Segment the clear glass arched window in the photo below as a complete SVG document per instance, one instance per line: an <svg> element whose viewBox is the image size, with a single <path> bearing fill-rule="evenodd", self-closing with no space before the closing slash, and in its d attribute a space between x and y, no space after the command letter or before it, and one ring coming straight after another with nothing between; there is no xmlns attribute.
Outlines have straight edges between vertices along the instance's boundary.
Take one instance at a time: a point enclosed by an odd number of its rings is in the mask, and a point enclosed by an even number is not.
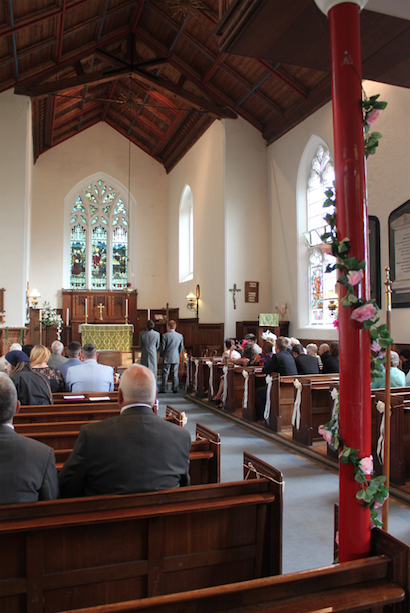
<svg viewBox="0 0 410 613"><path fill-rule="evenodd" d="M85 185L79 189L70 212L70 289L123 289L127 283L129 213L124 202L125 195L116 187L102 178Z"/></svg>
<svg viewBox="0 0 410 613"><path fill-rule="evenodd" d="M334 184L334 169L329 150L320 144L312 161L307 187L307 231L305 235L309 245L308 285L309 289L309 323L315 325L331 325L336 316L337 297L335 291L337 278L336 271L326 273L327 265L335 263L335 258L330 254L327 246L322 243L321 236L328 228L324 219L328 211L323 206L326 199L325 192Z"/></svg>
<svg viewBox="0 0 410 613"><path fill-rule="evenodd" d="M193 279L194 261L194 236L193 213L193 199L191 189L187 184L183 191L180 204L179 215L179 282L182 283Z"/></svg>

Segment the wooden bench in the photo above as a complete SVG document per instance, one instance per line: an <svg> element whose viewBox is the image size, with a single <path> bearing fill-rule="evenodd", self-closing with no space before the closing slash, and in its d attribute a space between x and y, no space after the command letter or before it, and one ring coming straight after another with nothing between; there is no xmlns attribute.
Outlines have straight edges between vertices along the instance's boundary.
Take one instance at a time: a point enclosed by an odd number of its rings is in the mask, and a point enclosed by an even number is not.
<svg viewBox="0 0 410 613"><path fill-rule="evenodd" d="M154 596L277 574L281 571L280 552L277 547L276 521L278 501L274 493L276 486L271 480L263 479L181 488L150 493L121 496L104 496L4 506L0 508L0 532L3 551L8 553L0 558L0 610L27 613L54 612Z"/></svg>
<svg viewBox="0 0 410 613"><path fill-rule="evenodd" d="M114 604L108 606L83 608L82 613L264 613L349 613L360 611L380 613L389 605L389 613L406 613L409 609L408 591L409 585L409 548L376 528L372 533L372 555L366 558L317 569L246 581L191 591ZM74 613L73 609L64 613Z"/></svg>
<svg viewBox="0 0 410 613"><path fill-rule="evenodd" d="M331 397L331 391L334 384L328 380L320 380L320 381L298 377L298 379L302 385L300 411L300 427L292 426L293 438L294 441L307 446L311 446L314 441L321 441L322 437L318 432L318 428L322 425L328 422L331 418L334 401ZM295 401L297 394L297 389L294 388Z"/></svg>
<svg viewBox="0 0 410 613"><path fill-rule="evenodd" d="M391 403L390 438L390 480L392 484L399 486L405 485L406 481L410 480L410 388L392 388L390 397ZM374 438L372 438L372 452L374 460L374 467L376 474L382 474L383 467L378 458L377 453L377 442L379 437L382 415L376 408L378 401L385 401L384 390L374 390L374 396L372 400L372 413L374 413L376 425Z"/></svg>
<svg viewBox="0 0 410 613"><path fill-rule="evenodd" d="M36 411L27 411L21 410L27 407L22 407L18 414L14 415L13 423L16 427L23 424L68 421L94 421L116 416L120 413L118 405L111 405L106 408L98 407L87 405L73 405L62 410L56 408L53 410L44 410L45 406L39 405Z"/></svg>
<svg viewBox="0 0 410 613"><path fill-rule="evenodd" d="M81 402L94 402L96 398L108 398L103 402L114 402L118 403L118 391L114 391L110 392L89 392L81 393L65 392L61 392L53 393L54 404L68 404L72 402L76 403Z"/></svg>

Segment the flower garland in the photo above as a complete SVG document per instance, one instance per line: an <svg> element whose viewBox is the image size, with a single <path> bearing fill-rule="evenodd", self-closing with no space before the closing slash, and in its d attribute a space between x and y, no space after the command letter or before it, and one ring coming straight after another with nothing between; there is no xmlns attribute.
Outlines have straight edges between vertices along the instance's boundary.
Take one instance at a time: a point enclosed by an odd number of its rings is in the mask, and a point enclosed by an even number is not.
<svg viewBox="0 0 410 613"><path fill-rule="evenodd" d="M61 316L57 314L57 309L52 309L49 302L45 301L41 310L41 324L46 327L50 327L55 326L57 327L57 336L60 341L63 322Z"/></svg>
<svg viewBox="0 0 410 613"><path fill-rule="evenodd" d="M370 331L371 349L377 352L390 346L393 342L386 324L379 323L380 319L378 307L374 300L366 300L359 296L358 285L364 277L365 261L358 261L356 257L350 257L349 252L351 247L349 237L338 241L336 223L336 201L333 189L325 191L326 199L324 207L333 208L324 218L331 229L321 236L322 241L330 245L332 254L336 259L336 264L327 266L326 273L338 269L341 273L337 282L346 288L345 296L339 301L343 307L355 307L351 314L352 319L362 324L363 328ZM339 458L343 464L352 464L354 471L354 479L361 486L356 495L360 505L370 509L371 525L379 526L384 525L377 518L377 509L381 507L389 495L388 489L384 484L386 476L373 477L373 456L359 458L359 450L347 447L341 437L339 429L339 393L333 389L332 396L336 402L331 420L326 424L319 427L318 431L328 443L336 449L340 449ZM379 94L362 100L365 147L366 158L375 153L381 134L377 132L370 133L370 127L377 119L381 110L386 108L387 102L378 101ZM372 379L377 373L382 371L383 360L378 360L371 356L371 369Z"/></svg>

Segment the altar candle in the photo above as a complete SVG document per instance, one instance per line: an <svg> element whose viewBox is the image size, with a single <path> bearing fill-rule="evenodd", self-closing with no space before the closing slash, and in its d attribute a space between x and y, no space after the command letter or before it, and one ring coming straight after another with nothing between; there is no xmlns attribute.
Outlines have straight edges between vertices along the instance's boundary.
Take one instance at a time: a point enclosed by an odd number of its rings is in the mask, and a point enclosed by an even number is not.
<svg viewBox="0 0 410 613"><path fill-rule="evenodd" d="M126 317L128 317L128 297L126 300Z"/></svg>
<svg viewBox="0 0 410 613"><path fill-rule="evenodd" d="M88 300L86 297L85 302L85 315L87 318L88 314Z"/></svg>
<svg viewBox="0 0 410 613"><path fill-rule="evenodd" d="M66 325L68 328L69 324L69 308L67 308L66 311Z"/></svg>
<svg viewBox="0 0 410 613"><path fill-rule="evenodd" d="M148 321L150 318L150 309L148 309Z"/></svg>

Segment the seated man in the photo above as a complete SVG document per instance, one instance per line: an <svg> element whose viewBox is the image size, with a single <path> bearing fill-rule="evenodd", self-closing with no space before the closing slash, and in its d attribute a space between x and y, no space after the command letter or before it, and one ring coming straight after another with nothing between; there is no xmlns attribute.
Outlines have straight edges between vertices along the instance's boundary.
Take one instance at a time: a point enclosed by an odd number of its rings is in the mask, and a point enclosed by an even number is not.
<svg viewBox="0 0 410 613"><path fill-rule="evenodd" d="M64 344L57 340L52 343L51 348L51 354L47 362L48 366L55 369L60 365L65 363L68 359L62 355L64 348Z"/></svg>
<svg viewBox="0 0 410 613"><path fill-rule="evenodd" d="M114 372L111 366L99 364L97 361L98 354L95 345L91 343L87 343L82 349L81 353L85 361L79 365L76 365L69 368L66 375L66 384L67 390L75 393L92 392L105 392L114 390Z"/></svg>
<svg viewBox="0 0 410 613"><path fill-rule="evenodd" d="M269 363L263 367L262 372L264 374L269 374L273 372L277 372L281 375L297 375L298 373L294 358L288 350L289 346L289 339L285 337L278 337L276 344L276 354L273 355ZM258 402L259 402L259 413L258 418L261 419L263 414L266 401L266 387L261 387L256 390Z"/></svg>
<svg viewBox="0 0 410 613"><path fill-rule="evenodd" d="M81 365L82 361L79 359L81 348L81 344L77 341L71 341L67 347L68 359L64 363L57 366L57 370L59 370L63 377L64 381L66 381L66 377L68 369L73 366Z"/></svg>
<svg viewBox="0 0 410 613"><path fill-rule="evenodd" d="M46 445L35 440L18 434L14 431L13 419L20 407L15 386L9 378L2 374L0 378L0 504L9 504L54 499L58 497L58 481L54 450Z"/></svg>
<svg viewBox="0 0 410 613"><path fill-rule="evenodd" d="M297 344L292 347L292 352L296 365L298 374L304 375L305 374L319 374L319 364L317 358L314 356L305 354L303 348L302 344Z"/></svg>
<svg viewBox="0 0 410 613"><path fill-rule="evenodd" d="M165 421L151 410L156 400L156 382L152 371L142 365L132 365L122 375L118 392L120 412L120 416L88 424L82 427L72 452L60 474L60 488L63 497L103 495L101 494L126 494L152 491L189 485L189 455L191 443L189 432L180 427Z"/></svg>

